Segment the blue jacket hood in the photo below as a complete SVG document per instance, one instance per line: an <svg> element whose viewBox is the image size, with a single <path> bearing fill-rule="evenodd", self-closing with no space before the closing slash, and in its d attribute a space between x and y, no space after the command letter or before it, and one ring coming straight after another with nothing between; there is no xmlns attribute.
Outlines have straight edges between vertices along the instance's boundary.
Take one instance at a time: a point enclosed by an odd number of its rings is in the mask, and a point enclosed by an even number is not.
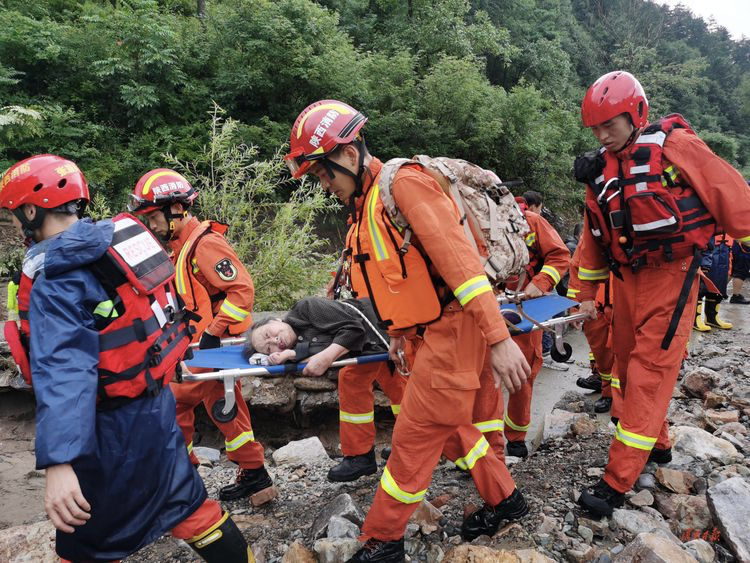
<svg viewBox="0 0 750 563"><path fill-rule="evenodd" d="M89 219L83 219L73 224L56 238L50 241L46 249L44 269L47 276L53 276L88 265L102 257L111 243L114 229L112 220L105 220L94 223Z"/></svg>

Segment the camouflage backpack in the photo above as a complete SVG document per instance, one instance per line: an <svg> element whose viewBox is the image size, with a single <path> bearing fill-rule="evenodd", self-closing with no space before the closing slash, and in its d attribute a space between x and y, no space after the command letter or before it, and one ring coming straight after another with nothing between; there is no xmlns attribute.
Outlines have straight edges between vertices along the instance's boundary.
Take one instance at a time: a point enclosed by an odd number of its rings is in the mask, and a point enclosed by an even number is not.
<svg viewBox="0 0 750 563"><path fill-rule="evenodd" d="M501 181L495 173L463 160L440 157L433 158L423 155L418 155L411 159L398 158L389 160L383 165L379 182L380 196L391 219L400 228L409 230L409 224L398 208L392 194L392 182L401 167L408 164L417 164L440 184L446 194L453 199L459 210L466 235L477 250L489 279L495 286L523 273L530 259L524 237L530 232L527 221L508 188Z"/></svg>

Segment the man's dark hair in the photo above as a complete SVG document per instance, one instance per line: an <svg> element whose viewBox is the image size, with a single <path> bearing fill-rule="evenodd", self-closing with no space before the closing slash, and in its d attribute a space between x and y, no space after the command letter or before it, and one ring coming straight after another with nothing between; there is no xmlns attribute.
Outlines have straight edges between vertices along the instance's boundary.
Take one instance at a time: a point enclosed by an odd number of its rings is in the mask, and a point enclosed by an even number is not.
<svg viewBox="0 0 750 563"><path fill-rule="evenodd" d="M529 190L524 192L522 197L523 197L527 204L527 205L531 206L542 205L543 201L543 196L538 192L533 190Z"/></svg>

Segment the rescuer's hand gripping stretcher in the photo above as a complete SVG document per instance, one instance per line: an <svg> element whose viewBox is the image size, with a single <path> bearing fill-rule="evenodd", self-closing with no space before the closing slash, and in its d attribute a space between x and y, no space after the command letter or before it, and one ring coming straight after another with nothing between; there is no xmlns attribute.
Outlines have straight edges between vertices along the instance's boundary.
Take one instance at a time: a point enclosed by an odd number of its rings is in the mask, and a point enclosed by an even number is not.
<svg viewBox="0 0 750 563"><path fill-rule="evenodd" d="M232 420L236 411L235 382L237 378L270 375L280 375L301 372L308 363L304 362L275 365L254 365L245 358L242 351L245 338L231 338L222 340L222 348L194 350L194 358L185 362L188 368L206 368L219 370L205 373L183 373L182 380L190 381L223 380L225 399L216 403L214 415L221 419ZM566 325L584 320L587 314L575 313L560 317L554 316L578 306L577 302L554 294L550 294L525 301L523 293L510 293L498 296L501 310L512 335L527 333L536 330L546 330L554 334L554 345L551 353L554 361L564 361L570 358L572 351L571 346L563 341L563 332ZM342 359L333 362L330 367L335 368L358 364L389 361L387 352Z"/></svg>

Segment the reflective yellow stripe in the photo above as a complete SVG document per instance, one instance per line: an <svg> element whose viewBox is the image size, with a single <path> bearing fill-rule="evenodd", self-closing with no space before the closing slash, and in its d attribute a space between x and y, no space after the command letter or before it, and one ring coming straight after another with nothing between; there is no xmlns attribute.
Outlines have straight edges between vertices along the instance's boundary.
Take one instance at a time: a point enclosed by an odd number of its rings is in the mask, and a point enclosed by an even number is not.
<svg viewBox="0 0 750 563"><path fill-rule="evenodd" d="M601 373L600 371L600 378L605 381L612 381L612 379L613 379L611 374ZM617 380L618 382L618 389L619 387L619 380Z"/></svg>
<svg viewBox="0 0 750 563"><path fill-rule="evenodd" d="M380 484L384 491L396 500L405 504L414 504L422 501L425 496L427 489L413 493L408 493L399 487L391 475L387 465L380 480Z"/></svg>
<svg viewBox="0 0 750 563"><path fill-rule="evenodd" d="M376 260L379 261L387 260L389 256L384 238L377 226L375 216L375 212L379 191L379 184L375 184L372 189L372 193L369 198L367 209L368 217L368 228L370 232L370 237L373 243Z"/></svg>
<svg viewBox="0 0 750 563"><path fill-rule="evenodd" d="M556 268L546 265L541 268L541 273L544 273L548 275L553 279L554 285L557 285L560 281L561 277L559 272Z"/></svg>
<svg viewBox="0 0 750 563"><path fill-rule="evenodd" d="M520 426L516 424L508 417L507 412L504 417L505 423L512 429L517 431L524 432L528 431L529 427L530 427L530 423L524 426Z"/></svg>
<svg viewBox="0 0 750 563"><path fill-rule="evenodd" d="M12 311L19 312L19 308L17 299L17 295L19 287L19 285L12 281L8 283L7 290L7 310Z"/></svg>
<svg viewBox="0 0 750 563"><path fill-rule="evenodd" d="M651 437L640 435L624 430L618 421L615 438L627 446L647 451L653 449L657 439L656 437Z"/></svg>
<svg viewBox="0 0 750 563"><path fill-rule="evenodd" d="M455 465L461 469L465 470L469 470L473 468L477 461L477 460L486 455L489 448L489 444L485 438L482 435L466 456L455 460Z"/></svg>
<svg viewBox="0 0 750 563"><path fill-rule="evenodd" d="M366 413L351 413L340 410L340 421L355 424L365 424L370 423L374 421L374 410Z"/></svg>
<svg viewBox="0 0 750 563"><path fill-rule="evenodd" d="M110 300L99 302L93 312L94 315L98 315L102 317L109 318L115 318L119 316L117 312L114 308L114 303Z"/></svg>
<svg viewBox="0 0 750 563"><path fill-rule="evenodd" d="M662 171L667 174L674 183L679 175L679 170L673 165L670 165ZM663 176L662 181L662 185L667 187L668 183L667 180Z"/></svg>
<svg viewBox="0 0 750 563"><path fill-rule="evenodd" d="M392 404L391 407L392 413L393 411L394 416L397 416L400 412L400 404Z"/></svg>
<svg viewBox="0 0 750 563"><path fill-rule="evenodd" d="M225 298L219 311L222 312L239 322L244 321L250 313L250 312L243 309L231 303L228 298Z"/></svg>
<svg viewBox="0 0 750 563"><path fill-rule="evenodd" d="M226 451L229 452L234 451L250 441L254 441L254 435L253 431L247 431L249 432L244 432L235 438L229 441L225 441Z"/></svg>
<svg viewBox="0 0 750 563"><path fill-rule="evenodd" d="M737 239L736 239L739 243L747 245L748 244L750 244L750 235L748 235L748 236Z"/></svg>
<svg viewBox="0 0 750 563"><path fill-rule="evenodd" d="M472 424L483 433L495 431L500 431L501 433L504 429L504 424L503 420L497 419L493 419L491 420L483 421Z"/></svg>
<svg viewBox="0 0 750 563"><path fill-rule="evenodd" d="M191 538L185 541L188 543L194 543L204 538L209 535L222 525L229 517L229 513L225 512L222 518L217 522L202 533Z"/></svg>
<svg viewBox="0 0 750 563"><path fill-rule="evenodd" d="M454 294L461 305L463 306L477 296L483 293L492 291L491 284L485 275L480 275L466 281L454 290Z"/></svg>
<svg viewBox="0 0 750 563"><path fill-rule="evenodd" d="M536 242L536 233L534 232L530 232L525 238L526 245L529 247L533 246Z"/></svg>
<svg viewBox="0 0 750 563"><path fill-rule="evenodd" d="M193 447L193 442L191 441L187 446L187 450L188 454L192 453Z"/></svg>
<svg viewBox="0 0 750 563"><path fill-rule="evenodd" d="M586 280L590 281L597 280L605 280L609 278L609 268L606 267L601 269L593 270L586 269L581 267L579 270L578 276L580 280Z"/></svg>
<svg viewBox="0 0 750 563"><path fill-rule="evenodd" d="M569 287L567 291L566 297L574 299L580 291L581 290L571 288Z"/></svg>
<svg viewBox="0 0 750 563"><path fill-rule="evenodd" d="M590 353L588 355L589 361L593 361L595 360L594 356L592 352L588 352Z"/></svg>
<svg viewBox="0 0 750 563"><path fill-rule="evenodd" d="M620 380L619 378L611 377L611 387L616 389L620 389L621 388L620 384Z"/></svg>
<svg viewBox="0 0 750 563"><path fill-rule="evenodd" d="M176 263L176 275L175 280L177 292L181 295L186 295L186 282L184 272L186 256L190 246L189 244L185 244L179 254Z"/></svg>

